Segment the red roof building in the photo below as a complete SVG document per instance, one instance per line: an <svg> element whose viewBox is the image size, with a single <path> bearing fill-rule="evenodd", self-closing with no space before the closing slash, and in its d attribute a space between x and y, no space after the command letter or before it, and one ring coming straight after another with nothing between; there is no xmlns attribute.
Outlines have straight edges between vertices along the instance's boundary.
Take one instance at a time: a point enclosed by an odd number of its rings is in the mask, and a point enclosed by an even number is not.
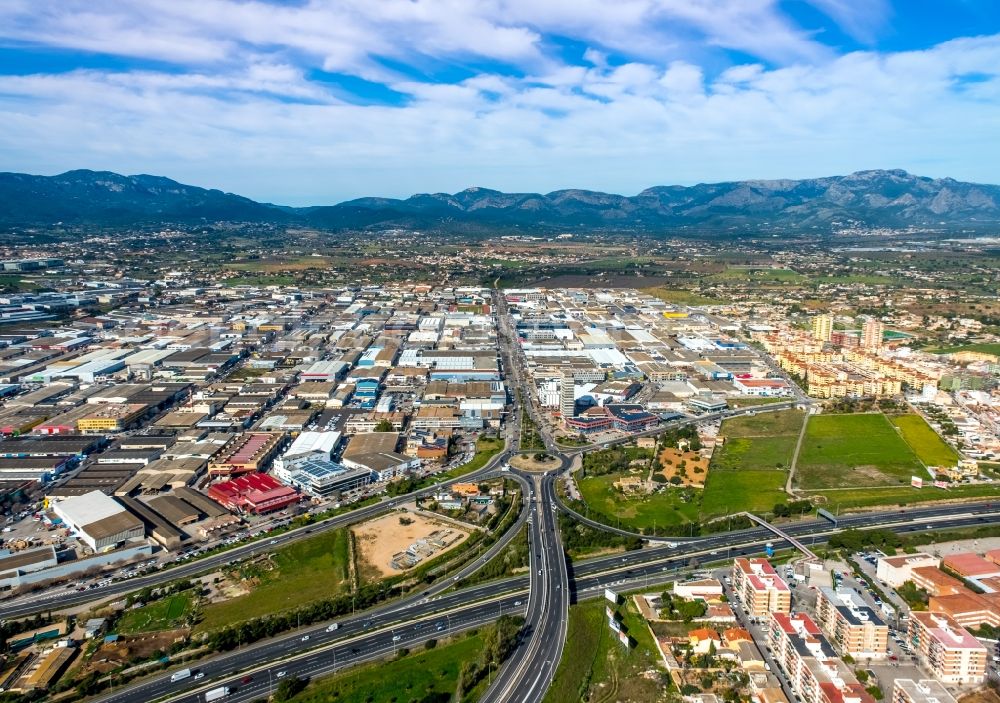
<svg viewBox="0 0 1000 703"><path fill-rule="evenodd" d="M268 474L252 473L212 485L208 491L208 496L231 511L259 514L282 509L299 501L301 497L296 490L283 484Z"/></svg>

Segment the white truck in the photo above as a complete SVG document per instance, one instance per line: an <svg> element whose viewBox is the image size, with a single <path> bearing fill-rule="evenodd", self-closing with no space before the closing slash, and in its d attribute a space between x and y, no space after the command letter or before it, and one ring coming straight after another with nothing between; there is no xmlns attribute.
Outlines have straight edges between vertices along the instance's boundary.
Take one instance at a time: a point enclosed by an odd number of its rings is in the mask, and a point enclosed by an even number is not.
<svg viewBox="0 0 1000 703"><path fill-rule="evenodd" d="M170 678L170 682L175 682L183 680L191 677L192 673L191 669L187 668L173 673Z"/></svg>
<svg viewBox="0 0 1000 703"><path fill-rule="evenodd" d="M230 691L229 687L223 686L207 691L205 694L205 699L206 703L210 703L224 698L229 695Z"/></svg>

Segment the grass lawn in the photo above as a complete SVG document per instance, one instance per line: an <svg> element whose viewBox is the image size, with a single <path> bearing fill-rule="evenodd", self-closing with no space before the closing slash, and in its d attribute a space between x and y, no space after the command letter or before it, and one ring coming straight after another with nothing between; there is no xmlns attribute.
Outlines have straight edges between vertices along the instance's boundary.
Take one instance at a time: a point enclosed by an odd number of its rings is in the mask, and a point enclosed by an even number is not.
<svg viewBox="0 0 1000 703"><path fill-rule="evenodd" d="M190 612L192 605L192 593L181 592L150 603L141 608L128 611L120 620L116 629L119 634L133 634L173 629L183 626L186 615Z"/></svg>
<svg viewBox="0 0 1000 703"><path fill-rule="evenodd" d="M1000 356L1000 343L982 343L980 344L973 344L928 350L934 353L943 354L965 351L978 352Z"/></svg>
<svg viewBox="0 0 1000 703"><path fill-rule="evenodd" d="M630 496L619 493L612 484L621 476L617 474L585 477L577 483L584 500L592 511L603 514L607 523L613 526L618 518L622 528L639 530L649 527L666 527L672 525L683 525L697 520L699 507L697 499L700 489L689 489L687 493L696 497L686 503L681 498L684 489L676 488L668 488L648 496Z"/></svg>
<svg viewBox="0 0 1000 703"><path fill-rule="evenodd" d="M908 484L912 475L926 477L926 472L915 454L884 415L880 413L844 415L817 415L809 418L806 434L798 460L797 482L802 489L841 488L847 486L878 486Z"/></svg>
<svg viewBox="0 0 1000 703"><path fill-rule="evenodd" d="M641 289L642 291L665 302L680 305L689 305L694 306L716 304L722 302L717 299L700 295L686 290L676 289L671 289L659 287Z"/></svg>
<svg viewBox="0 0 1000 703"><path fill-rule="evenodd" d="M660 700L666 688L663 682L643 677L641 673L658 668L660 661L649 632L630 600L619 608L627 632L637 644L633 649L625 650L608 626L604 610L606 603L603 600L570 606L567 639L555 678L545 698L545 703L578 703L582 700L609 701L647 701Z"/></svg>
<svg viewBox="0 0 1000 703"><path fill-rule="evenodd" d="M787 400L786 398L750 397L741 397L739 398L729 399L727 402L729 408L736 409L750 407L754 407L767 405Z"/></svg>
<svg viewBox="0 0 1000 703"><path fill-rule="evenodd" d="M490 459L504 448L504 443L503 439L480 437L477 441L475 454L469 462L441 474L435 474L433 478L434 482L462 476L482 468Z"/></svg>
<svg viewBox="0 0 1000 703"><path fill-rule="evenodd" d="M320 534L276 550L271 560L274 568L269 570L259 563L244 565L244 575L256 582L251 593L222 602L204 606L202 620L197 627L197 631L207 631L270 613L276 612L337 595L348 590L349 538L347 529L339 529Z"/></svg>
<svg viewBox="0 0 1000 703"><path fill-rule="evenodd" d="M710 473L721 471L774 470L787 471L790 465L797 437L792 435L779 435L770 437L745 437L727 438L725 444L715 450L711 466Z"/></svg>
<svg viewBox="0 0 1000 703"><path fill-rule="evenodd" d="M743 511L759 513L772 511L775 504L788 501L789 497L783 490L786 479L786 472L773 470L757 470L719 471L712 469L709 474L702 501L702 511L705 518Z"/></svg>
<svg viewBox="0 0 1000 703"><path fill-rule="evenodd" d="M927 502L945 500L1000 497L1000 485L994 484L961 485L945 490L929 487L917 489L908 486L896 487L874 487L855 489L808 491L808 495L823 495L829 501L823 506L834 511L838 505L841 510L848 509L881 506L908 505Z"/></svg>
<svg viewBox="0 0 1000 703"><path fill-rule="evenodd" d="M956 451L946 443L942 439L928 424L921 416L914 414L909 414L894 417L890 420L900 431L905 441L913 450L921 461L927 466L952 467L960 460Z"/></svg>
<svg viewBox="0 0 1000 703"><path fill-rule="evenodd" d="M790 435L797 437L803 423L803 412L795 410L786 410L775 412L768 412L728 419L724 421L720 434L728 438L737 437L770 437L778 435Z"/></svg>
<svg viewBox="0 0 1000 703"><path fill-rule="evenodd" d="M312 682L306 689L289 700L295 703L327 703L332 700L341 703L356 703L387 702L407 703L420 700L433 693L453 695L456 689L459 672L465 662L477 660L483 647L482 635L473 635L429 650L422 648L401 659L354 668L346 672ZM475 701L485 688L485 684L469 693L464 700ZM451 697L441 699L451 701Z"/></svg>

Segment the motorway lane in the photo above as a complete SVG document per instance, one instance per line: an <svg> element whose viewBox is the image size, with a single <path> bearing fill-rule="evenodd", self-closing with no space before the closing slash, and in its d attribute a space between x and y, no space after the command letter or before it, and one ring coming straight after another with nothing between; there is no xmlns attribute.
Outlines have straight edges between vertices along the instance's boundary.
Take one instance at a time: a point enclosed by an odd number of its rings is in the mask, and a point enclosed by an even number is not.
<svg viewBox="0 0 1000 703"><path fill-rule="evenodd" d="M108 587L80 592L73 591L57 593L55 597L45 598L35 594L16 602L4 603L0 608L0 619L23 617L44 611L54 611L97 601L104 601L116 595L123 595L150 586L154 586L206 572L243 558L270 551L317 533L346 526L375 516L420 497L432 495L443 487L459 482L475 482L490 475L509 458L509 450L505 450L492 458L483 468L455 479L451 479L405 495L392 498L277 535L270 539L265 538L212 555L140 577L116 582Z"/></svg>
<svg viewBox="0 0 1000 703"><path fill-rule="evenodd" d="M492 622L500 613L498 602L503 602L503 612L511 612L518 600L526 601L524 593L528 586L528 576L522 576L493 582L435 597L425 597L402 611L397 607L380 613L370 612L343 619L337 631L327 633L323 624L305 632L311 636L308 641L301 641L301 633L270 640L205 661L199 667L206 675L206 679L215 681L280 658L297 656L307 658L315 655L304 650L337 642L337 657L344 667L353 660L342 656L341 647L355 648L348 640L385 628L403 626L418 619L442 621L454 628L457 615L471 608L485 608L491 614L484 622ZM590 560L576 564L573 587L566 597L575 595L578 601L600 593L605 586L625 590L658 584L671 580L688 568L692 556L697 556L704 562L760 553L769 536L761 536L754 543L723 550L737 541L736 535L716 535L699 544L680 544L676 550L657 548ZM98 700L110 703L147 703L168 693L181 691L196 682L169 683L169 674L162 674ZM901 533L921 531L931 524L939 528L1000 524L1000 513L956 516L952 511L894 527L894 531ZM815 523L813 531L832 533L838 529L829 524ZM800 535L807 544L822 543L826 537ZM899 515L898 520L907 520L907 515Z"/></svg>
<svg viewBox="0 0 1000 703"><path fill-rule="evenodd" d="M526 616L526 623L517 646L480 703L504 703L508 701L531 703L542 700L558 666L565 640L569 601L569 588L566 561L553 508L554 479L550 474L535 478L535 499L532 505L532 520L529 583L529 600Z"/></svg>

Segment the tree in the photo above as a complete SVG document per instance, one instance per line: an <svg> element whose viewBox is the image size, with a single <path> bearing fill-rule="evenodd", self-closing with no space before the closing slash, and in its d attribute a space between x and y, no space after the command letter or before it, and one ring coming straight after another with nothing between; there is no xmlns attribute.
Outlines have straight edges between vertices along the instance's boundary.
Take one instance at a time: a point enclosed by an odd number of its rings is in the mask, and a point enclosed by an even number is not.
<svg viewBox="0 0 1000 703"><path fill-rule="evenodd" d="M284 679L278 684L274 694L274 699L277 703L281 703L291 699L306 687L307 682L299 677L292 676Z"/></svg>
<svg viewBox="0 0 1000 703"><path fill-rule="evenodd" d="M375 425L374 430L376 432L389 432L393 431L393 427L391 422L386 419L382 419Z"/></svg>

